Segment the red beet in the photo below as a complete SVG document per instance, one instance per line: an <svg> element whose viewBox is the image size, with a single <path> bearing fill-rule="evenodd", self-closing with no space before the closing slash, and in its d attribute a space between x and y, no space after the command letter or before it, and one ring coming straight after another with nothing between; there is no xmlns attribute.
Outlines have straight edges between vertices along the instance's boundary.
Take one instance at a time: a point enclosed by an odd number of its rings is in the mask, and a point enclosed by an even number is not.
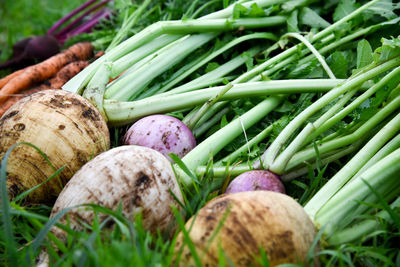
<svg viewBox="0 0 400 267"><path fill-rule="evenodd" d="M277 192L281 193L285 193L285 189L283 184L280 179L277 175L269 171L265 170L252 170L254 171L249 171L242 174L233 179L227 188L226 193L232 193L248 191L265 190Z"/></svg>

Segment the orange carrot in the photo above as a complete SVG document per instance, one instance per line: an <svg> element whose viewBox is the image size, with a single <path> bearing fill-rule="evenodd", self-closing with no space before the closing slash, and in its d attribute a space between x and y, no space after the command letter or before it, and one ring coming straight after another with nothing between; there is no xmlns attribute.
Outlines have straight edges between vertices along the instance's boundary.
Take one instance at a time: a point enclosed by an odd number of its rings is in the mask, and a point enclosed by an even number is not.
<svg viewBox="0 0 400 267"><path fill-rule="evenodd" d="M26 68L22 69L15 71L8 75L0 79L0 89L9 81L15 77L21 74Z"/></svg>
<svg viewBox="0 0 400 267"><path fill-rule="evenodd" d="M37 86L21 91L20 94L16 94L12 96L3 103L0 107L0 117L14 104L24 97L32 94L39 91L50 89L60 89L67 81L73 77L89 64L87 61L81 61L75 61L68 64L61 69L55 76L50 79L45 81L41 84Z"/></svg>
<svg viewBox="0 0 400 267"><path fill-rule="evenodd" d="M4 103L4 102L14 94L16 94L21 91L47 79L56 74L62 67L71 62L78 60L86 60L92 57L93 51L93 47L90 43L86 42L81 42L83 43L78 43L72 46L60 53L40 63L33 65L29 67L19 75L13 78L7 83L4 86L0 91L0 104Z"/></svg>

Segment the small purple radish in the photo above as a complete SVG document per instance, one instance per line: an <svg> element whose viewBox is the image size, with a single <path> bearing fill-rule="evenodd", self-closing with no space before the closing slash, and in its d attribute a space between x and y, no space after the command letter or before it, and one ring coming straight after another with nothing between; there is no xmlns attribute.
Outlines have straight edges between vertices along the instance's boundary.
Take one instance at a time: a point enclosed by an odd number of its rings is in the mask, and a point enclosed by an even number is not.
<svg viewBox="0 0 400 267"><path fill-rule="evenodd" d="M172 159L168 156L171 152L181 158L196 146L196 142L193 134L189 128L180 120L171 116L165 115L152 115L143 118L134 123L128 130L124 136L123 143L127 145L138 145L148 147L160 152L170 160Z"/></svg>
<svg viewBox="0 0 400 267"><path fill-rule="evenodd" d="M277 192L281 193L285 193L285 189L283 184L277 175L269 171L265 170L252 170L254 171L249 171L242 174L233 179L227 188L225 193L234 193L248 191L265 190Z"/></svg>

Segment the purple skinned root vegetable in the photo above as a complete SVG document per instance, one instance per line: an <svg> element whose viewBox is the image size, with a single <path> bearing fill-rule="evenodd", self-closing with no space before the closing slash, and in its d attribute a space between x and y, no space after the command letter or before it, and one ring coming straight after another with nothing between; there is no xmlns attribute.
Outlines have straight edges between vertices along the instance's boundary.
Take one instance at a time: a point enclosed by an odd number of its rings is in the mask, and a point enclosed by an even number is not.
<svg viewBox="0 0 400 267"><path fill-rule="evenodd" d="M7 69L5 68L15 69L22 68L35 63L37 61L42 61L60 52L60 44L54 36L46 35L41 36L35 36L24 39L17 43L13 48L13 55L11 59L0 64L0 69Z"/></svg>
<svg viewBox="0 0 400 267"><path fill-rule="evenodd" d="M190 129L180 120L171 116L165 115L152 115L143 118L134 123L128 130L124 136L123 143L127 145L138 145L148 147L160 152L172 162L172 159L168 156L171 152L181 158L196 146L196 141L194 136Z"/></svg>
<svg viewBox="0 0 400 267"><path fill-rule="evenodd" d="M231 182L228 186L225 193L233 193L249 191L264 190L272 191L281 193L285 193L285 189L283 184L280 179L279 176L267 170L252 170L254 171L249 171L242 174L238 176L234 179Z"/></svg>

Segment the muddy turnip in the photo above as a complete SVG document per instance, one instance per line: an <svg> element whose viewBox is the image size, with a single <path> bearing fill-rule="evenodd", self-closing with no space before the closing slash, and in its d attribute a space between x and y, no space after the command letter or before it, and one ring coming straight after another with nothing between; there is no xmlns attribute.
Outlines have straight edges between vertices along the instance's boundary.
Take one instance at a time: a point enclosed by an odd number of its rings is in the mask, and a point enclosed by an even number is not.
<svg viewBox="0 0 400 267"><path fill-rule="evenodd" d="M8 163L6 167L7 175L7 187L11 199L22 192L43 182L60 168L64 168L58 176L40 186L27 197L26 202L30 204L44 203L51 204L68 181L82 166L92 158L102 152L107 150L110 146L109 133L106 122L95 107L84 98L76 94L60 90L45 90L24 98L12 106L0 119L0 160L4 157L8 149L16 143L25 142L33 145L40 149L46 156L49 162L33 147L25 144L17 145L8 158Z"/></svg>
<svg viewBox="0 0 400 267"><path fill-rule="evenodd" d="M225 194L210 201L192 218L186 224L186 228L189 232L189 236L193 243L200 260L203 266L218 266L220 253L220 249L224 251L226 258L230 260L234 266L261 266L257 259L261 258L261 251L265 252L271 266L286 263L306 263L307 255L316 236L316 231L314 225L301 206L293 199L287 195L275 192L262 190L234 193L236 194ZM181 266L189 266L194 264L194 259L188 245L184 245L184 237L181 232L177 238L176 250L177 254L182 248L179 264Z"/></svg>

